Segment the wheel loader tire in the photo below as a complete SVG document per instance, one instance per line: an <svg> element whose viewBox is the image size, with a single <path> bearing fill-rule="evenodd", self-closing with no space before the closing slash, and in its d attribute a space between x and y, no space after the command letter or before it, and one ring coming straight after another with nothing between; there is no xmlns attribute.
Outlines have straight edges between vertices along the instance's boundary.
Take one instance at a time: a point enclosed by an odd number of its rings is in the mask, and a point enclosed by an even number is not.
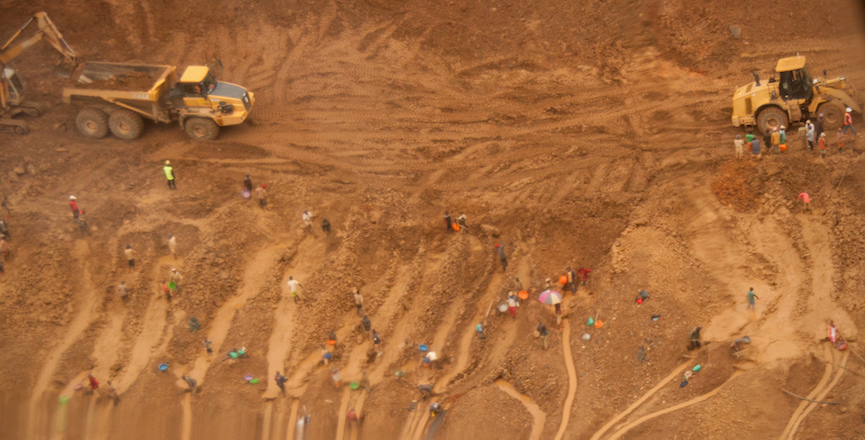
<svg viewBox="0 0 865 440"><path fill-rule="evenodd" d="M219 126L211 119L197 117L193 117L186 120L184 124L185 131L190 138L199 141L215 140L219 133Z"/></svg>
<svg viewBox="0 0 865 440"><path fill-rule="evenodd" d="M821 112L824 116L824 131L828 133L828 132L836 130L842 126L845 112L845 109L839 101L833 101L822 103L818 108L818 117Z"/></svg>
<svg viewBox="0 0 865 440"><path fill-rule="evenodd" d="M131 111L122 109L113 111L110 115L108 121L109 127L112 133L118 138L126 140L133 140L138 138L142 133L144 126L144 121L139 115Z"/></svg>
<svg viewBox="0 0 865 440"><path fill-rule="evenodd" d="M774 106L770 106L761 110L757 118L757 123L759 131L764 134L766 133L766 129L772 130L781 126L789 127L787 114L781 109Z"/></svg>
<svg viewBox="0 0 865 440"><path fill-rule="evenodd" d="M109 131L108 117L103 111L93 108L83 108L78 114L76 118L76 125L79 131L86 136L97 139L105 137Z"/></svg>

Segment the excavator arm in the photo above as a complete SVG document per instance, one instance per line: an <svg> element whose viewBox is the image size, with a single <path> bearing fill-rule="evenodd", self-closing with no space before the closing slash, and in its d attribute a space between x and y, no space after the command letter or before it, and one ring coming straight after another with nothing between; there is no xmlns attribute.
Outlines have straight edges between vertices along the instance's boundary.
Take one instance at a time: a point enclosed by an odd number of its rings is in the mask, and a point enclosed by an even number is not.
<svg viewBox="0 0 865 440"><path fill-rule="evenodd" d="M4 65L18 56L24 51L44 39L50 43L64 58L66 63L74 67L77 61L77 53L70 47L56 27L45 12L38 12L31 17L0 49L0 75ZM38 30L34 35L20 42L17 41L24 31L34 22L37 24Z"/></svg>

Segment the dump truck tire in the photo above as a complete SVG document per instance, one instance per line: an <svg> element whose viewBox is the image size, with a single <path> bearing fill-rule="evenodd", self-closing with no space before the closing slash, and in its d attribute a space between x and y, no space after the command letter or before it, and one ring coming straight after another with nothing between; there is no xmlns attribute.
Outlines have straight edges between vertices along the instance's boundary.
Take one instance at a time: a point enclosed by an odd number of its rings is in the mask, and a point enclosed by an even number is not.
<svg viewBox="0 0 865 440"><path fill-rule="evenodd" d="M78 114L76 118L76 125L79 131L86 136L93 138L102 138L107 135L109 128L107 115L101 110L94 108L83 108Z"/></svg>
<svg viewBox="0 0 865 440"><path fill-rule="evenodd" d="M764 134L766 133L766 128L773 129L782 126L789 127L789 123L787 114L779 108L774 106L770 106L761 110L757 118L757 122L759 131Z"/></svg>
<svg viewBox="0 0 865 440"><path fill-rule="evenodd" d="M142 133L144 126L144 120L137 114L128 110L115 110L110 115L108 121L111 132L118 138L126 140L133 140L138 138Z"/></svg>
<svg viewBox="0 0 865 440"><path fill-rule="evenodd" d="M834 100L821 104L818 108L818 115L823 112L824 116L824 131L827 132L834 131L842 126L845 112L845 109L839 101Z"/></svg>
<svg viewBox="0 0 865 440"><path fill-rule="evenodd" d="M219 126L211 119L197 117L193 117L186 120L184 124L185 131L190 138L199 141L215 140L219 133Z"/></svg>

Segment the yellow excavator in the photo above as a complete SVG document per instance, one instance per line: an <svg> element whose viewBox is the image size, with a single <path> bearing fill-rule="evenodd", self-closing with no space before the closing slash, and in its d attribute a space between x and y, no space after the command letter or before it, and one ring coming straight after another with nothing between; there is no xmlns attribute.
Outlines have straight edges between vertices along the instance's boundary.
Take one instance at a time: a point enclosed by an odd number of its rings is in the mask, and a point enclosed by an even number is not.
<svg viewBox="0 0 865 440"><path fill-rule="evenodd" d="M0 130L13 132L22 135L28 133L29 127L26 121L12 118L21 113L31 116L39 116L43 110L39 103L25 101L25 91L23 83L15 70L6 65L28 49L44 39L54 47L62 56L67 69L71 70L75 68L77 61L77 53L71 49L45 12L40 12L35 14L22 26L11 37L0 49ZM36 33L20 42L19 37L33 24L37 25Z"/></svg>

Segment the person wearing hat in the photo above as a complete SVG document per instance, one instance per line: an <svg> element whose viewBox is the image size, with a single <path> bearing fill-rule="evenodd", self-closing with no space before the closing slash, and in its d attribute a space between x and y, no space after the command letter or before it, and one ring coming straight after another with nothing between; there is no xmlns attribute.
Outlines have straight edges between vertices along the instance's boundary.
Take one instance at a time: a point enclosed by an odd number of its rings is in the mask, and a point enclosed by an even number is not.
<svg viewBox="0 0 865 440"><path fill-rule="evenodd" d="M508 311L515 320L516 317L516 311L519 306L519 302L517 297L512 290L507 297L507 301Z"/></svg>
<svg viewBox="0 0 865 440"><path fill-rule="evenodd" d="M78 219L78 214L79 210L77 202L77 198L73 195L69 195L69 205L72 211L73 217L74 219Z"/></svg>
<svg viewBox="0 0 865 440"><path fill-rule="evenodd" d="M807 145L810 150L813 151L814 144L815 140L815 128L811 121L807 120L805 125Z"/></svg>
<svg viewBox="0 0 865 440"><path fill-rule="evenodd" d="M163 169L167 182L169 189L176 190L175 175L173 168L171 165L169 160L166 160Z"/></svg>
<svg viewBox="0 0 865 440"><path fill-rule="evenodd" d="M267 206L267 202L266 197L267 197L266 184L262 184L259 188L256 188L255 193L257 198L258 198L260 206L261 207L263 208Z"/></svg>
<svg viewBox="0 0 865 440"><path fill-rule="evenodd" d="M821 152L821 157L824 158L826 157L826 151L827 147L826 140L826 136L825 132L820 134L818 142L819 148Z"/></svg>
<svg viewBox="0 0 865 440"><path fill-rule="evenodd" d="M744 149L744 142L741 135L739 133L734 141L735 152L737 161L741 161L743 157Z"/></svg>
<svg viewBox="0 0 865 440"><path fill-rule="evenodd" d="M780 144L786 144L787 139L786 138L786 130L784 125L781 125L778 130L780 137Z"/></svg>
<svg viewBox="0 0 865 440"><path fill-rule="evenodd" d="M505 253L504 248L504 244L499 245L501 244L496 243L495 246L496 249L503 269L503 271L507 269L508 263Z"/></svg>
<svg viewBox="0 0 865 440"><path fill-rule="evenodd" d="M172 268L169 277L169 281L174 283L175 287L173 290L177 290L179 293L180 286L182 281L182 277L179 273L176 268Z"/></svg>
<svg viewBox="0 0 865 440"><path fill-rule="evenodd" d="M777 127L772 130L771 136L772 154L779 154L780 150L779 146L781 143L781 137Z"/></svg>
<svg viewBox="0 0 865 440"><path fill-rule="evenodd" d="M853 131L854 135L858 136L857 132L853 126L852 108L847 107L844 117L843 134L847 135L846 134L848 128Z"/></svg>

